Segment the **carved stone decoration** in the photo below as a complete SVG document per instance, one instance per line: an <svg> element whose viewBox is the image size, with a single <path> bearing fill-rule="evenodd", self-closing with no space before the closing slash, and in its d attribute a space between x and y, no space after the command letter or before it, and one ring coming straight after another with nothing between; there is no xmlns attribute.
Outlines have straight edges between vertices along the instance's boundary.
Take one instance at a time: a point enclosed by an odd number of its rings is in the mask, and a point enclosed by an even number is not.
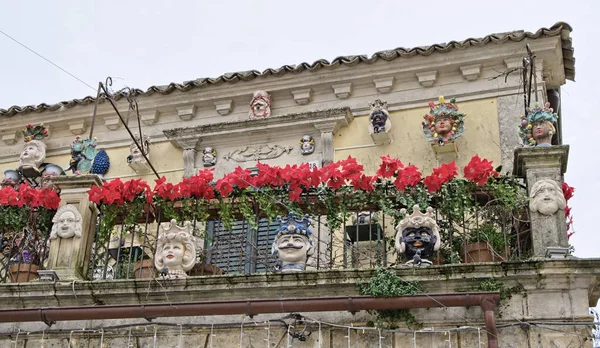
<svg viewBox="0 0 600 348"><path fill-rule="evenodd" d="M76 237L80 238L82 235L82 216L78 209L73 205L67 204L59 208L52 220L53 224L50 236L51 241L59 237L65 239Z"/></svg>
<svg viewBox="0 0 600 348"><path fill-rule="evenodd" d="M397 253L405 253L409 260L405 265L424 267L433 263L427 259L432 256L433 252L439 250L441 242L439 232L439 228L436 222L432 207L428 207L424 215L420 210L419 205L413 205L413 213L400 221L396 228L397 232L395 238ZM401 213L406 214L406 209L402 209Z"/></svg>
<svg viewBox="0 0 600 348"><path fill-rule="evenodd" d="M278 256L279 270L283 273L304 271L309 257L314 253L314 244L311 230L309 228L310 224L309 215L305 215L301 220L294 217L294 212L290 212L287 218L276 217L280 224L272 248L273 255Z"/></svg>
<svg viewBox="0 0 600 348"><path fill-rule="evenodd" d="M291 91L292 94L296 103L300 105L304 105L309 103L311 99L312 89L308 88L308 89L297 90Z"/></svg>
<svg viewBox="0 0 600 348"><path fill-rule="evenodd" d="M278 157L285 153L290 153L293 148L294 147L290 146L282 147L278 145L259 145L255 146L248 146L234 151L226 154L226 155L222 157L226 160L232 160L238 162L242 162L262 160L277 158Z"/></svg>
<svg viewBox="0 0 600 348"><path fill-rule="evenodd" d="M300 147L300 150L303 155L308 155L313 153L315 149L315 142L314 138L310 135L304 135L301 139L299 143Z"/></svg>
<svg viewBox="0 0 600 348"><path fill-rule="evenodd" d="M448 104L446 103L444 97L440 95L438 104L434 104L434 101L429 102L430 112L424 116L424 120L422 123L423 132L427 140L433 144L442 146L448 143L453 143L455 139L459 138L464 131L464 118L466 115L458 112L458 107L455 103L455 99L453 97Z"/></svg>
<svg viewBox="0 0 600 348"><path fill-rule="evenodd" d="M459 67L464 78L468 81L473 81L477 79L480 75L481 71L481 64L473 64L475 65L461 66Z"/></svg>
<svg viewBox="0 0 600 348"><path fill-rule="evenodd" d="M435 71L429 71L417 73L415 74L418 80L420 85L424 87L431 87L435 84L437 77L437 71L433 70Z"/></svg>
<svg viewBox="0 0 600 348"><path fill-rule="evenodd" d="M161 225L161 232L158 237L155 257L154 258L155 266L163 278L174 279L187 277L186 272L192 269L196 262L196 243L195 238L192 234L192 227L190 222L185 222L183 227L178 226L176 220L173 219L168 226Z"/></svg>
<svg viewBox="0 0 600 348"><path fill-rule="evenodd" d="M214 148L210 147L205 147L202 152L202 162L204 167L210 167L215 165L217 161L217 152Z"/></svg>
<svg viewBox="0 0 600 348"><path fill-rule="evenodd" d="M271 98L268 92L263 90L259 90L254 92L253 97L250 104L249 119L259 118L268 118L271 114Z"/></svg>
<svg viewBox="0 0 600 348"><path fill-rule="evenodd" d="M532 187L530 193L530 202L529 207L532 212L537 212L543 215L549 216L554 215L558 210L563 211L567 205L560 185L555 181L551 179L541 179L536 181Z"/></svg>
<svg viewBox="0 0 600 348"><path fill-rule="evenodd" d="M44 161L46 156L46 146L42 140L48 136L48 132L43 124L35 126L29 123L23 131L25 144L20 156L18 166L19 164L19 171L21 171L25 177L36 177L41 175L40 167Z"/></svg>
<svg viewBox="0 0 600 348"><path fill-rule="evenodd" d="M558 120L558 116L550 106L550 103L546 103L542 108L537 103L533 109L527 109L527 115L521 115L521 123L519 127L519 133L525 146L537 146L542 147L547 146L551 146L552 136L557 133L555 126Z"/></svg>

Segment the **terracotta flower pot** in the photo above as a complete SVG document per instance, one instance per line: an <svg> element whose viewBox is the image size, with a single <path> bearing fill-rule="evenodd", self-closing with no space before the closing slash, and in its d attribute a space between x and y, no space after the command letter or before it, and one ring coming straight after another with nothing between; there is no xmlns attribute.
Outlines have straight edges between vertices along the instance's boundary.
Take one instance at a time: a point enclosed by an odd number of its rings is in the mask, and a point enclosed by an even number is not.
<svg viewBox="0 0 600 348"><path fill-rule="evenodd" d="M153 260L151 259L147 259L140 261L136 262L135 266L134 267L134 277L137 279L153 278L155 273L155 269Z"/></svg>
<svg viewBox="0 0 600 348"><path fill-rule="evenodd" d="M9 269L11 278L11 282L16 283L20 283L29 282L39 277L38 276L37 271L39 270L39 266L34 264L21 263L23 264L14 264L9 266Z"/></svg>
<svg viewBox="0 0 600 348"><path fill-rule="evenodd" d="M495 261L492 253L489 249L487 243L483 242L478 242L476 243L467 244L465 248L462 250L461 255L465 263L488 262Z"/></svg>

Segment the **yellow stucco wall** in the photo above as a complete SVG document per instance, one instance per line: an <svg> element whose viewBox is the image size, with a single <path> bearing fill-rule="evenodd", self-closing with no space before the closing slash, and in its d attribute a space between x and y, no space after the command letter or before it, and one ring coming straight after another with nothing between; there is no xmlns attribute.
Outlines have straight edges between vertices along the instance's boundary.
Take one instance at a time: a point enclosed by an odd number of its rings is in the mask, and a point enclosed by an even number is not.
<svg viewBox="0 0 600 348"><path fill-rule="evenodd" d="M420 108L391 112L390 117L392 124L393 143L380 146L341 150L335 150L335 160L341 160L351 156L364 165L367 172L373 175L381 162L380 157L388 154L399 159L406 165L410 163L416 165L425 176L438 165L435 153L424 137L421 126L422 118L429 110L429 106L425 105ZM459 169L466 165L473 155L478 154L482 157L493 161L495 166L501 164L501 158L498 115L496 97L464 102L456 101L460 111L466 114L465 123L465 133L456 141L459 151L456 162ZM338 131L334 138L334 147L337 149L346 147L373 144L373 141L368 133L368 112L361 115L357 115L350 125Z"/></svg>
<svg viewBox="0 0 600 348"><path fill-rule="evenodd" d="M151 144L151 151L150 158L160 176L165 176L169 182L179 182L183 176L183 157L182 150L176 148L169 142ZM129 146L109 149L107 151L111 164L109 171L105 177L110 180L118 177L125 181L134 178L143 178L153 187L156 177L151 171L141 175L136 174L134 170L128 166L126 159L129 154ZM57 164L64 168L69 166L70 154L55 156L48 156L44 162ZM16 169L18 162L18 156L15 156L15 162L0 164L0 174L9 169ZM101 141L97 147L102 148ZM68 175L74 175L69 172ZM175 171L172 170L179 169Z"/></svg>

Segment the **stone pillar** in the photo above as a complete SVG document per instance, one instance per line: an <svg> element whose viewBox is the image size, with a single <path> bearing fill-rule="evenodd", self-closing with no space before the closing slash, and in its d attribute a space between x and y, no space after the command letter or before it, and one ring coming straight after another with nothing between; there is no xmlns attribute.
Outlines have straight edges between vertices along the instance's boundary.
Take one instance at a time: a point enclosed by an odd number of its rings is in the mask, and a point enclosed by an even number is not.
<svg viewBox="0 0 600 348"><path fill-rule="evenodd" d="M94 204L89 201L87 191L94 186L100 186L102 183L99 176L95 175L81 175L77 176L58 176L50 179L54 185L60 189L61 207L68 204L75 206L81 215L81 237L65 238L60 238L52 239L50 243L50 249L47 269L54 270L57 274L60 280L70 280L87 279L92 248L96 227L98 211Z"/></svg>
<svg viewBox="0 0 600 348"><path fill-rule="evenodd" d="M184 177L188 178L194 175L195 173L195 160L196 154L197 152L195 148L187 148L183 151L184 173Z"/></svg>
<svg viewBox="0 0 600 348"><path fill-rule="evenodd" d="M325 166L333 162L334 162L334 146L333 139L334 131L336 130L337 122L334 121L330 122L323 122L314 125L321 133L322 164L322 166Z"/></svg>
<svg viewBox="0 0 600 348"><path fill-rule="evenodd" d="M514 153L514 167L513 172L516 176L525 178L530 198L532 198L531 191L533 187L538 181L550 179L558 184L559 189L562 184L563 180L563 176L566 171L567 166L569 145L563 145L561 146L535 147L525 147L516 149ZM564 206L558 208L558 210L551 214L539 212L534 209L530 209L532 235L533 249L534 257L543 257L556 248L562 250L562 254L566 254L566 248L568 248L568 240L564 210ZM555 193L559 200L561 196L564 202L561 189Z"/></svg>

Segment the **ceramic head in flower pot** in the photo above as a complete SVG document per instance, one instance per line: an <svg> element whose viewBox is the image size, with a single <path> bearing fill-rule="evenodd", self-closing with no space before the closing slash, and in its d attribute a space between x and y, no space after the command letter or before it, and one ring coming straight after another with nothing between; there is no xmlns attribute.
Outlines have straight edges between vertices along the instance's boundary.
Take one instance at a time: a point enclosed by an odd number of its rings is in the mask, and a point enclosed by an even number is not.
<svg viewBox="0 0 600 348"><path fill-rule="evenodd" d="M425 115L422 124L423 131L426 138L432 144L441 146L454 141L461 136L464 131L464 120L465 114L458 112L458 107L455 102L455 98L451 99L449 103L446 102L444 97L440 96L437 105L432 100L429 104L430 109L429 113Z"/></svg>
<svg viewBox="0 0 600 348"><path fill-rule="evenodd" d="M187 277L186 272L192 269L196 262L196 245L195 238L192 233L192 227L189 222L185 222L183 226L178 226L176 220L172 220L168 226L162 225L162 230L158 237L156 251L154 259L155 266L160 273L166 278L183 278Z"/></svg>
<svg viewBox="0 0 600 348"><path fill-rule="evenodd" d="M414 205L412 214L402 219L396 228L397 232L395 238L397 253L404 253L409 260L405 265L416 266L428 266L433 263L429 260L435 251L439 250L441 241L440 239L439 228L434 217L433 208L428 207L425 213L421 213L420 209L418 205ZM406 209L402 209L401 213L406 214Z"/></svg>
<svg viewBox="0 0 600 348"><path fill-rule="evenodd" d="M556 132L556 125L558 120L558 116L550 106L550 103L546 103L542 108L537 103L533 109L527 109L527 115L521 116L521 123L519 127L519 132L525 146L539 146L537 147L551 146L552 137Z"/></svg>
<svg viewBox="0 0 600 348"><path fill-rule="evenodd" d="M284 273L291 272L299 272L305 270L308 259L314 252L314 244L312 238L312 232L309 228L310 225L309 216L305 215L302 219L297 219L291 211L287 218L277 217L280 224L272 248L272 253L277 256L281 265L279 270Z"/></svg>

